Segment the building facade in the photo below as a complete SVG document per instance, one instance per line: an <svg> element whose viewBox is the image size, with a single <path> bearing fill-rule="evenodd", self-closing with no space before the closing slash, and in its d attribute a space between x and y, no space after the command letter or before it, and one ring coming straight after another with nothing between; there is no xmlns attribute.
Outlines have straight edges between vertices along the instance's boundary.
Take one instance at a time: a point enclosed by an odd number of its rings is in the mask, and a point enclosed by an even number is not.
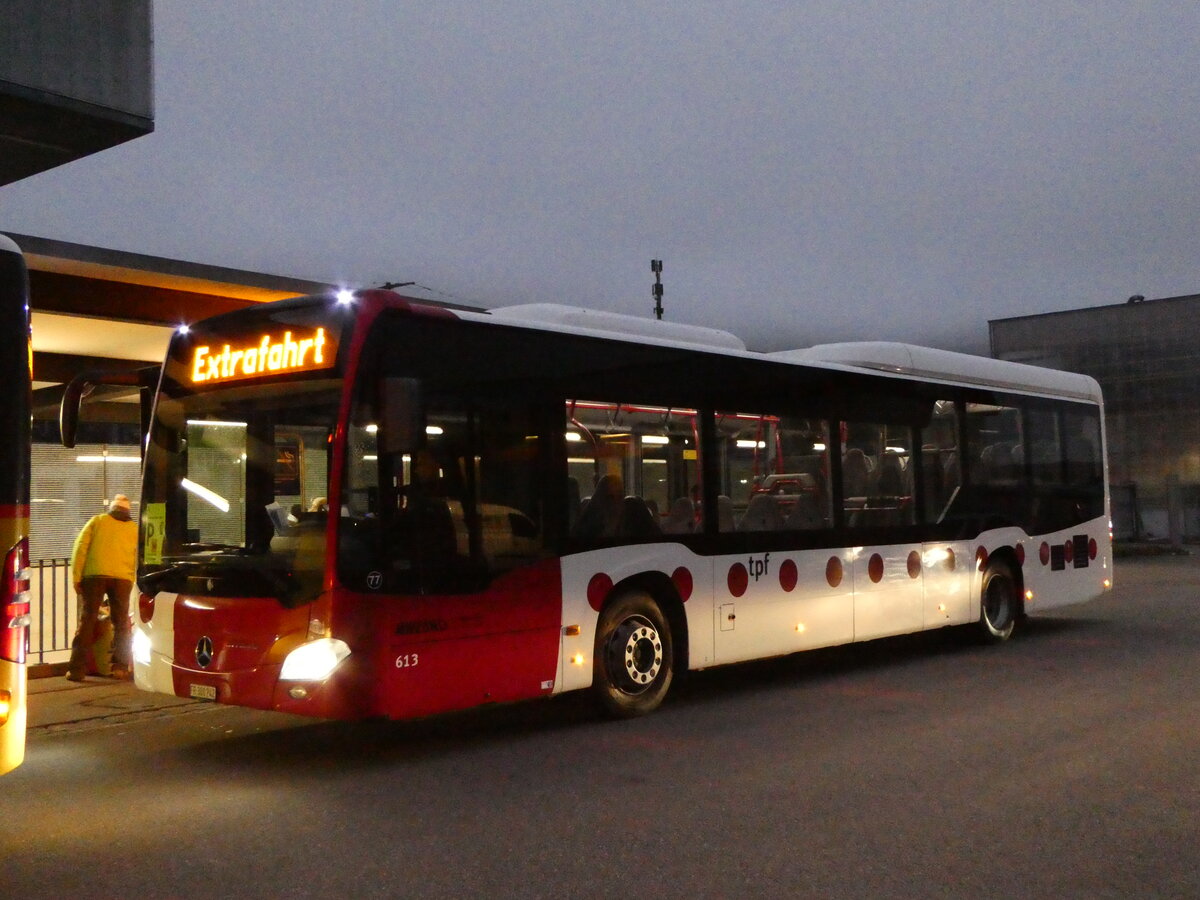
<svg viewBox="0 0 1200 900"><path fill-rule="evenodd" d="M0 0L0 186L153 132L154 125L152 7L149 0Z"/></svg>
<svg viewBox="0 0 1200 900"><path fill-rule="evenodd" d="M1105 396L1110 485L1112 489L1114 530L1119 539L1200 539L1200 342L1200 294L1145 301L1141 296L1121 304L989 321L990 346L993 357L1083 373L1098 379Z"/></svg>

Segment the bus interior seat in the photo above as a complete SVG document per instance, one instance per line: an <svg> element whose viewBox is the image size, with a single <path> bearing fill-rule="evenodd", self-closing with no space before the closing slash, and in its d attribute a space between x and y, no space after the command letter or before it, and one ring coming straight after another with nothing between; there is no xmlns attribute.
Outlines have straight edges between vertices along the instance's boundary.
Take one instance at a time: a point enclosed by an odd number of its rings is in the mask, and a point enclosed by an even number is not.
<svg viewBox="0 0 1200 900"><path fill-rule="evenodd" d="M717 498L717 505L718 527L721 532L731 532L735 530L735 523L732 500L728 495L719 495Z"/></svg>
<svg viewBox="0 0 1200 900"><path fill-rule="evenodd" d="M694 532L695 518L695 509L690 497L678 497L672 503L669 513L664 519L661 527L664 534L685 534Z"/></svg>
<svg viewBox="0 0 1200 900"><path fill-rule="evenodd" d="M1008 479L1013 477L1013 444L1001 441L987 446L981 452L979 456L979 481L999 481Z"/></svg>
<svg viewBox="0 0 1200 900"><path fill-rule="evenodd" d="M643 539L655 537L661 533L653 514L643 499L636 496L628 496L623 499L620 527L620 534L631 539Z"/></svg>
<svg viewBox="0 0 1200 900"><path fill-rule="evenodd" d="M870 484L871 468L865 453L860 448L852 448L847 450L843 458L842 474L843 478L843 493L845 497L857 497L866 496L870 491Z"/></svg>
<svg viewBox="0 0 1200 900"><path fill-rule="evenodd" d="M784 523L786 528L792 530L814 530L829 527L829 519L823 512L815 493L804 492L798 496Z"/></svg>
<svg viewBox="0 0 1200 900"><path fill-rule="evenodd" d="M1013 477L1022 478L1025 470L1025 444L1018 442L1011 447L1010 454L1010 464Z"/></svg>
<svg viewBox="0 0 1200 900"><path fill-rule="evenodd" d="M741 520L739 527L739 531L776 531L781 529L782 522L779 509L778 496L770 494L760 493L751 496L747 509Z"/></svg>
<svg viewBox="0 0 1200 900"><path fill-rule="evenodd" d="M877 492L882 495L889 496L899 496L911 494L911 490L907 488L907 473L898 454L892 453L886 453L883 457L880 464Z"/></svg>
<svg viewBox="0 0 1200 900"><path fill-rule="evenodd" d="M620 532L624 509L623 482L619 476L608 474L600 478L590 499L581 504L581 511L574 529L575 536L584 540L599 540L614 537Z"/></svg>

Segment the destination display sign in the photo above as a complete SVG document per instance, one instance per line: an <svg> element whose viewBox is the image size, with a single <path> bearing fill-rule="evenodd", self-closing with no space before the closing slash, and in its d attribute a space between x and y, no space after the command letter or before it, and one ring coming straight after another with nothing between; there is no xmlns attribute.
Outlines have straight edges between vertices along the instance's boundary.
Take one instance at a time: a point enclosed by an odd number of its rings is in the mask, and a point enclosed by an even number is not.
<svg viewBox="0 0 1200 900"><path fill-rule="evenodd" d="M213 385L228 381L330 368L335 364L337 348L335 338L323 327L303 330L287 330L280 334L263 334L219 345L215 342L194 346L190 366L191 383L195 385Z"/></svg>

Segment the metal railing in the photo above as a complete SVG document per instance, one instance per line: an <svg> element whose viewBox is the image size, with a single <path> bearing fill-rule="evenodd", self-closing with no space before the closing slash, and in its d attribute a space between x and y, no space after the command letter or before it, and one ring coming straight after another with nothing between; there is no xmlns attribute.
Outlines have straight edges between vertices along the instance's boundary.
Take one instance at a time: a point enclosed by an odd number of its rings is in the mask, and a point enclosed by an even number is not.
<svg viewBox="0 0 1200 900"><path fill-rule="evenodd" d="M27 657L29 664L65 662L69 659L71 643L78 623L78 606L71 581L71 569L69 557L32 561L30 590L31 602L31 619Z"/></svg>

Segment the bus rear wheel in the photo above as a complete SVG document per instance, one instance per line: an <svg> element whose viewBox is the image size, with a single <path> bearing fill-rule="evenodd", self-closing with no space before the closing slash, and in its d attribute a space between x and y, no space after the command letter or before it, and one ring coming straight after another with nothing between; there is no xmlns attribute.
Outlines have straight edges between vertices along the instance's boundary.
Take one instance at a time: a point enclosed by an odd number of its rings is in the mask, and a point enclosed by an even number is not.
<svg viewBox="0 0 1200 900"><path fill-rule="evenodd" d="M984 574L982 585L980 617L978 623L979 636L987 643L998 643L1008 640L1013 633L1019 612L1016 585L1016 580L1007 564L997 561L989 564Z"/></svg>
<svg viewBox="0 0 1200 900"><path fill-rule="evenodd" d="M673 680L673 644L669 624L655 600L644 592L630 592L618 597L603 610L598 623L594 661L593 691L608 715L625 718L647 714L661 705Z"/></svg>

